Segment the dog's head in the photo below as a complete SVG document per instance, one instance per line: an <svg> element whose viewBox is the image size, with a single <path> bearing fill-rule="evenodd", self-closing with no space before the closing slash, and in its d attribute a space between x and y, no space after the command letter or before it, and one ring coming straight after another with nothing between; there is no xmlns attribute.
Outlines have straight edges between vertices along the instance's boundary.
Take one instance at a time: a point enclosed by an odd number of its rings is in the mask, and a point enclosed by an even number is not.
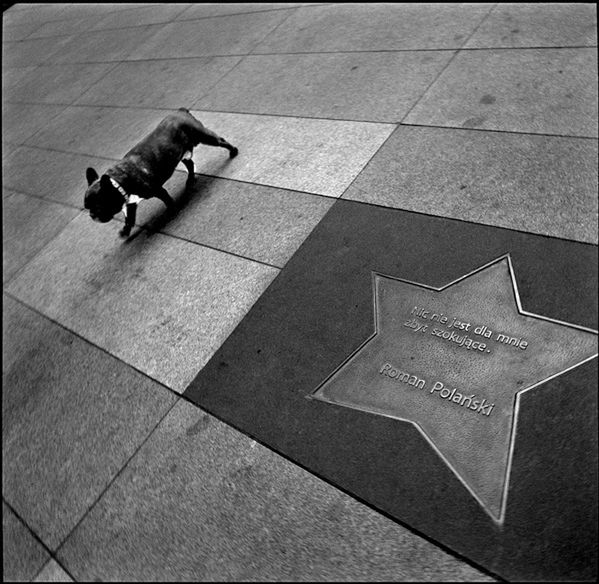
<svg viewBox="0 0 599 584"><path fill-rule="evenodd" d="M84 196L84 207L89 210L91 219L104 223L109 222L122 208L125 202L123 196L112 184L109 177L105 174L99 177L96 171L92 168L86 169L86 176L88 187Z"/></svg>

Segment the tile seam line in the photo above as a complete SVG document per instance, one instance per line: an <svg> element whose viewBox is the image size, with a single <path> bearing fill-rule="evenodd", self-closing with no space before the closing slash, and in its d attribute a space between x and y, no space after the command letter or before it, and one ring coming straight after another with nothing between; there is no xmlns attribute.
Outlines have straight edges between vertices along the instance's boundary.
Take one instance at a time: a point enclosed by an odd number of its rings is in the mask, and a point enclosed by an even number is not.
<svg viewBox="0 0 599 584"><path fill-rule="evenodd" d="M431 218L452 221L510 231L527 235L532 235L570 243L588 245L598 247L597 243L541 233L527 231L469 220L439 215L430 214L420 211L416 211L399 207L392 207L382 204L346 198L342 199L349 187L345 190L343 195L338 197L311 192L253 182L244 180L201 173L196 173L197 175L245 184L307 195L327 199L334 202L338 200L390 210L395 210L407 213L411 213ZM81 156L93 156L80 153L33 145L24 145L23 147L57 152L65 154L73 154ZM32 194L8 185L6 189L26 195ZM67 205L46 197L37 195L38 198L57 203ZM100 158L110 162L118 160L94 155L95 158ZM273 265L265 264L276 269L284 269ZM351 184L355 181L364 169L365 166ZM250 261L257 261L250 258L244 258ZM159 232L170 237L175 237L161 232ZM186 171L178 170L178 172L184 173ZM204 245L198 243L192 242L197 245ZM215 248L219 251L228 252ZM390 135L385 142L392 136ZM70 208L79 208L73 206ZM556 136L561 138L564 136Z"/></svg>
<svg viewBox="0 0 599 584"><path fill-rule="evenodd" d="M32 582L39 576L42 571L48 564L51 558L52 559L57 562L60 566L74 582L76 582L69 570L65 569L61 562L56 557L55 552L53 552L37 534L33 529L7 500L3 494L2 499L3 502L17 518L17 519L41 546L49 556L49 559L43 562L42 565L35 574L29 581Z"/></svg>
<svg viewBox="0 0 599 584"><path fill-rule="evenodd" d="M202 112L249 116L291 118L301 120L318 120L330 122L341 122L346 123L416 127L455 130L491 132L499 134L505 134L531 136L540 136L560 138L592 140L599 140L599 136L574 135L494 129L476 128L465 128L458 126L449 126L407 123L400 121L378 121L323 117L291 114L235 111L206 109L200 105L194 105L188 109ZM148 111L159 111L172 112L175 108L159 106L145 106L141 107L128 105L103 105L88 103L74 103L68 104L58 103L14 101L7 100L3 102L15 105L32 105L51 106L67 108L71 107L86 108L97 108ZM79 152L62 150L54 148L46 148L41 145L40 149L54 150L65 153L82 154ZM25 143L14 143L20 146L37 147L26 143L35 136L37 132L31 138L27 138ZM56 115L61 115L64 111Z"/></svg>
<svg viewBox="0 0 599 584"><path fill-rule="evenodd" d="M383 516L394 524L399 525L411 533L440 549L449 555L477 570L502 582L508 582L501 577L449 547L406 523L397 519L390 514L364 499L317 472L312 470L305 464L295 460L288 455L262 440L248 431L241 428L234 423L217 414L210 409L193 401L183 392L180 397L189 404L212 416L217 420L250 439L282 459L306 472L317 479L339 491L348 497L379 515Z"/></svg>

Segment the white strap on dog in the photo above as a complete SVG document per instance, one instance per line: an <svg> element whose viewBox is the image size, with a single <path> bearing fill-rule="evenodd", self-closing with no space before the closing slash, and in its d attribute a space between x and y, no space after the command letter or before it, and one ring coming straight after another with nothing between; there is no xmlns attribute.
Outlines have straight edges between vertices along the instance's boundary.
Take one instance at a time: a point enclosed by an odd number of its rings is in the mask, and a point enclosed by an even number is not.
<svg viewBox="0 0 599 584"><path fill-rule="evenodd" d="M139 203L142 199L137 195L132 194L128 194L125 190L116 180L109 176L112 185L116 189L122 194L125 199L125 203L122 210L125 216L127 215L126 210L126 206L129 204L135 204Z"/></svg>

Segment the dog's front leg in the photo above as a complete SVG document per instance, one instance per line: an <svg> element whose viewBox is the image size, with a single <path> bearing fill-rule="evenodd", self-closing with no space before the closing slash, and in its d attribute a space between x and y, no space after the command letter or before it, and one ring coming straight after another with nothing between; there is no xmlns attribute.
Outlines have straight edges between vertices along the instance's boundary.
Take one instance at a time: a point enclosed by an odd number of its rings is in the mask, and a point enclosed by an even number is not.
<svg viewBox="0 0 599 584"><path fill-rule="evenodd" d="M128 237L130 234L132 229L135 224L137 204L135 203L131 203L126 205L125 210L125 225L119 233L121 237Z"/></svg>

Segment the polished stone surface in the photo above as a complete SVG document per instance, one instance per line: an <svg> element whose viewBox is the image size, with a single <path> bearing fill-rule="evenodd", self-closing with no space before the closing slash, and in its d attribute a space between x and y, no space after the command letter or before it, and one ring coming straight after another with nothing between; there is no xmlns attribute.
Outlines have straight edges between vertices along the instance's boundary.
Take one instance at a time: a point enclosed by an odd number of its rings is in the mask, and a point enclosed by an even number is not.
<svg viewBox="0 0 599 584"><path fill-rule="evenodd" d="M240 154L224 166L220 149L205 147L197 148L194 152L197 172L254 183L334 197L340 197L345 190L388 137L395 127L390 124L370 123L257 115L231 114L195 110L191 112L206 125L217 132L239 148Z"/></svg>
<svg viewBox="0 0 599 584"><path fill-rule="evenodd" d="M15 85L3 98L17 102L26 102L68 104L72 103L93 85L107 74L116 65L112 64L70 64L40 67L34 76L27 76L22 82Z"/></svg>
<svg viewBox="0 0 599 584"><path fill-rule="evenodd" d="M306 398L373 334L372 271L438 289L509 252L513 266L523 311L597 330L597 247L514 231L338 200L273 283L183 394L206 411L242 430L297 463L385 513L508 580L593 579L596 566L597 511L595 494L597 473L596 357L526 392L520 401L513 456L507 491L507 506L501 530L414 424ZM483 448L479 463L484 464L486 452Z"/></svg>
<svg viewBox="0 0 599 584"><path fill-rule="evenodd" d="M122 224L115 221L107 225L95 223L84 214L73 221L11 281L8 290L24 302L149 376L180 393L240 321L250 307L278 273L277 269L167 236L142 232L133 233L129 242L123 242L117 234Z"/></svg>
<svg viewBox="0 0 599 584"><path fill-rule="evenodd" d="M3 284L9 280L74 218L79 214L78 210L48 202L44 200L18 193L14 193L3 200L2 209L3 278Z"/></svg>
<svg viewBox="0 0 599 584"><path fill-rule="evenodd" d="M405 119L405 123L412 124L575 136L597 137L597 51L591 48L565 48L561 49L489 50L464 51L458 54Z"/></svg>
<svg viewBox="0 0 599 584"><path fill-rule="evenodd" d="M60 565L54 559L50 559L40 572L34 579L33 582L73 582L73 581Z"/></svg>
<svg viewBox="0 0 599 584"><path fill-rule="evenodd" d="M47 551L31 533L30 531L3 501L2 510L3 582L23 582L30 581L50 556Z"/></svg>
<svg viewBox="0 0 599 584"><path fill-rule="evenodd" d="M448 217L597 244L597 144L595 140L460 130L447 128L431 128L399 126L344 194L343 198L435 215Z"/></svg>
<svg viewBox="0 0 599 584"><path fill-rule="evenodd" d="M182 401L177 404L111 487L59 550L58 557L77 580L236 581L431 581L435 580L490 581L485 575L455 559L403 528L191 405Z"/></svg>
<svg viewBox="0 0 599 584"><path fill-rule="evenodd" d="M397 122L404 117L446 65L453 55L452 51L404 52L295 55L268 55L247 57L206 96L194 103L194 108L211 110L387 122Z"/></svg>
<svg viewBox="0 0 599 584"><path fill-rule="evenodd" d="M193 188L183 193L181 188L169 190L181 208L175 217L167 220L164 215L164 205L156 199L138 206L137 223L152 229L159 229L164 233L280 267L285 264L333 204L333 199L314 195L204 176L197 176Z"/></svg>
<svg viewBox="0 0 599 584"><path fill-rule="evenodd" d="M20 67L36 65L43 63L52 57L62 49L62 47L71 41L73 37L69 36L63 36L59 37L45 38L27 40L27 39L17 42L3 42L2 47L2 67Z"/></svg>
<svg viewBox="0 0 599 584"><path fill-rule="evenodd" d="M241 57L208 57L179 60L173 59L126 62L121 63L100 81L92 87L75 102L79 104L112 105L138 107L154 107L176 109L180 107L192 107L202 96L211 91L216 83L240 62Z"/></svg>
<svg viewBox="0 0 599 584"><path fill-rule="evenodd" d="M139 44L129 55L128 59L188 57L247 54L288 16L288 11L280 10L279 11L259 12L248 14L189 21L179 21L163 25L153 37Z"/></svg>
<svg viewBox="0 0 599 584"><path fill-rule="evenodd" d="M278 28L254 49L254 53L318 52L337 51L365 51L431 49L459 49L492 8L493 4L437 4L433 8L424 4L380 3L357 3L353 4L336 4L299 8Z"/></svg>
<svg viewBox="0 0 599 584"><path fill-rule="evenodd" d="M55 549L74 527L175 401L175 397L167 390L92 345L5 295L3 299L3 400L2 415L3 437L3 496L51 550Z"/></svg>
<svg viewBox="0 0 599 584"><path fill-rule="evenodd" d="M113 12L99 19L92 25L90 30L99 30L139 26L162 23L168 22L184 15L188 8L193 5L186 3L169 3L167 4L156 4L137 7Z"/></svg>
<svg viewBox="0 0 599 584"><path fill-rule="evenodd" d="M232 14L237 14L268 11L293 8L305 5L307 3L238 3L228 2L226 3L194 3L183 13L178 16L176 20L188 20L218 16L226 16Z"/></svg>
<svg viewBox="0 0 599 584"><path fill-rule="evenodd" d="M597 44L597 15L596 6L591 3L545 3L541 5L537 3L499 3L493 10L471 37L466 44L465 48L514 47L546 47L593 46Z"/></svg>
<svg viewBox="0 0 599 584"><path fill-rule="evenodd" d="M64 111L65 107L60 105L38 104L20 104L3 102L2 107L2 141L11 144L3 146L3 151L10 152L18 145L23 143L43 129L59 114Z"/></svg>

